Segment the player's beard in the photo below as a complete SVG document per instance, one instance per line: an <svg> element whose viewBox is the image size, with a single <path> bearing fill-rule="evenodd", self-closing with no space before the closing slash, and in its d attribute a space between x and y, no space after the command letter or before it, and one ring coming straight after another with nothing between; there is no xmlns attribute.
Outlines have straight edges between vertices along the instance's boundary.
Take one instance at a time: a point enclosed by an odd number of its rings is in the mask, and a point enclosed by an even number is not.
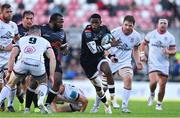
<svg viewBox="0 0 180 118"><path fill-rule="evenodd" d="M3 17L4 22L9 23L9 20L10 22L12 17L11 16L7 17Z"/></svg>
<svg viewBox="0 0 180 118"><path fill-rule="evenodd" d="M129 35L134 31L131 29L126 29L124 30L123 31L125 35Z"/></svg>

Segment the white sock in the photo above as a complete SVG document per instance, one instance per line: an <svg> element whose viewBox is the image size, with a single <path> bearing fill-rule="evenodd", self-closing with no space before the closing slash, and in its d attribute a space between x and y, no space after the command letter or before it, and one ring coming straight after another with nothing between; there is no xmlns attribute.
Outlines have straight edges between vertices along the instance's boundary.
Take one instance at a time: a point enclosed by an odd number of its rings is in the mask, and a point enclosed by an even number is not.
<svg viewBox="0 0 180 118"><path fill-rule="evenodd" d="M48 88L46 84L40 84L38 88L38 95L39 97L38 102L38 106L41 104L43 104L45 97L47 93Z"/></svg>
<svg viewBox="0 0 180 118"><path fill-rule="evenodd" d="M15 98L17 89L13 89L10 91L10 95L8 97L8 107L11 106L13 106L14 96Z"/></svg>
<svg viewBox="0 0 180 118"><path fill-rule="evenodd" d="M94 106L99 107L100 105L101 100L98 96L97 94L96 97L95 101Z"/></svg>
<svg viewBox="0 0 180 118"><path fill-rule="evenodd" d="M115 96L115 85L108 85L108 89L109 89L110 96Z"/></svg>
<svg viewBox="0 0 180 118"><path fill-rule="evenodd" d="M128 105L129 98L130 96L131 90L130 90L123 88L122 102L122 108L125 107L129 106Z"/></svg>
<svg viewBox="0 0 180 118"><path fill-rule="evenodd" d="M7 85L3 87L0 94L0 103L7 98L10 94L11 88Z"/></svg>
<svg viewBox="0 0 180 118"><path fill-rule="evenodd" d="M155 96L155 92L152 92L151 91L150 96L154 97Z"/></svg>
<svg viewBox="0 0 180 118"><path fill-rule="evenodd" d="M162 103L163 102L157 101L157 104L161 105Z"/></svg>

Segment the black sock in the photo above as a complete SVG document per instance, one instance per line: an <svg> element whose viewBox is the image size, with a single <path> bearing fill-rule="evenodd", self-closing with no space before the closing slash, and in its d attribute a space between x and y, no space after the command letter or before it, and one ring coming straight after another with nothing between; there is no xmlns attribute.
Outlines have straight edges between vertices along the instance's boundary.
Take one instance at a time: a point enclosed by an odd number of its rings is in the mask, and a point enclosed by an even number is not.
<svg viewBox="0 0 180 118"><path fill-rule="evenodd" d="M115 88L109 88L109 92L110 94L114 94L115 92Z"/></svg>
<svg viewBox="0 0 180 118"><path fill-rule="evenodd" d="M24 102L24 97L23 92L21 95L17 96L18 99L21 104Z"/></svg>
<svg viewBox="0 0 180 118"><path fill-rule="evenodd" d="M110 96L114 96L115 94L115 86L113 85L108 85L108 89L109 89Z"/></svg>
<svg viewBox="0 0 180 118"><path fill-rule="evenodd" d="M26 101L25 108L30 108L33 98L35 93L31 91L28 89L27 88L26 97Z"/></svg>
<svg viewBox="0 0 180 118"><path fill-rule="evenodd" d="M36 94L34 94L33 101L35 109L36 108L38 107L38 95Z"/></svg>
<svg viewBox="0 0 180 118"><path fill-rule="evenodd" d="M106 103L107 101L105 94L102 98L100 98L103 103Z"/></svg>
<svg viewBox="0 0 180 118"><path fill-rule="evenodd" d="M49 91L48 96L46 102L45 106L46 105L51 104L54 99L56 96L56 94L51 92L52 91Z"/></svg>

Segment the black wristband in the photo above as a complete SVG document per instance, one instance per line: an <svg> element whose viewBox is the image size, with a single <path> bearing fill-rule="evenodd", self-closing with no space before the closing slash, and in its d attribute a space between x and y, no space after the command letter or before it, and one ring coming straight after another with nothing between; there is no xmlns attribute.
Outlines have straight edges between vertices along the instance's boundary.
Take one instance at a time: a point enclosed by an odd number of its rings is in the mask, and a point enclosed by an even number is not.
<svg viewBox="0 0 180 118"><path fill-rule="evenodd" d="M115 58L115 54L111 55L113 54L109 54L108 56L109 60L113 55Z"/></svg>

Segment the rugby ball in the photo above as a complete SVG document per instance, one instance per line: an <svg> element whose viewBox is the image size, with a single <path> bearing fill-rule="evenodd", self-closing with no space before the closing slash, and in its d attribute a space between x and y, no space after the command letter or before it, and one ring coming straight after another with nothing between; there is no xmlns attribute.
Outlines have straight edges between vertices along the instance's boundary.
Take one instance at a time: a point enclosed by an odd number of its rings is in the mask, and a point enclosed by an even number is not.
<svg viewBox="0 0 180 118"><path fill-rule="evenodd" d="M108 44L112 42L113 38L112 34L108 33L104 35L101 41L101 42L102 47L103 45Z"/></svg>

